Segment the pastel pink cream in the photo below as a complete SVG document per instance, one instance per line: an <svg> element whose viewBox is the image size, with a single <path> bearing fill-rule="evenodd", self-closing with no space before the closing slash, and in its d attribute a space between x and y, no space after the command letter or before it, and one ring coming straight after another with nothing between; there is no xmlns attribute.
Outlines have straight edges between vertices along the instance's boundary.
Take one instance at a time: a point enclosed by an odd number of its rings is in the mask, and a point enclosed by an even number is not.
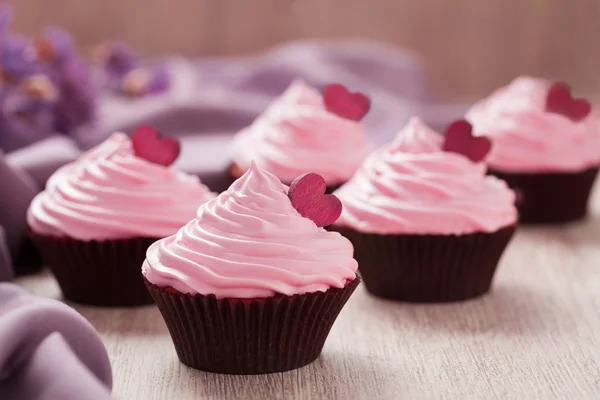
<svg viewBox="0 0 600 400"><path fill-rule="evenodd" d="M465 117L474 125L475 133L488 136L493 140L494 145L487 161L491 168L500 172L522 172L526 173L547 172L571 172L580 171L600 164L600 126L594 111L583 121L575 122L564 116L546 111L546 98L552 82L528 77L521 77L516 79L507 86L497 90L488 97L474 105Z"/></svg>
<svg viewBox="0 0 600 400"><path fill-rule="evenodd" d="M27 220L29 227L38 234L72 238L80 240L101 240L140 237L160 238L174 233L183 224L195 215L198 205L216 196L194 176L186 174L175 169L151 163L134 155L130 138L122 133L115 133L100 145L86 153L78 160L63 167L51 176L44 191L35 197L28 211Z"/></svg>
<svg viewBox="0 0 600 400"><path fill-rule="evenodd" d="M330 232L316 226L312 220L303 217L294 209L287 194L288 188L270 173L252 164L247 172L225 192L200 207L195 218L182 227L176 234L156 242L148 249L142 272L148 281L160 287L171 287L182 293L214 295L218 298L263 298L278 294L291 295L328 290L332 287L341 288L356 277L357 263L353 257L353 248L350 242L338 233Z"/></svg>
<svg viewBox="0 0 600 400"><path fill-rule="evenodd" d="M325 179L328 185L335 185L347 181L360 166L368 154L375 148L369 140L361 123L340 117L328 111L324 104L322 96L318 91L301 81L294 81L286 91L269 106L267 110L248 127L238 133L234 139L230 151L232 159L242 170L247 170L252 162L274 174L283 182L289 184L299 175L309 172L317 173Z"/></svg>
<svg viewBox="0 0 600 400"><path fill-rule="evenodd" d="M508 188L505 182L486 174L486 165L482 162L476 164L462 154L442 151L443 137L414 117L397 136L394 142L380 149L370 156L352 179L334 193L343 203L342 214L336 225L349 227L361 232L380 234L408 234L459 235L480 232L493 232L517 222L514 192Z"/></svg>

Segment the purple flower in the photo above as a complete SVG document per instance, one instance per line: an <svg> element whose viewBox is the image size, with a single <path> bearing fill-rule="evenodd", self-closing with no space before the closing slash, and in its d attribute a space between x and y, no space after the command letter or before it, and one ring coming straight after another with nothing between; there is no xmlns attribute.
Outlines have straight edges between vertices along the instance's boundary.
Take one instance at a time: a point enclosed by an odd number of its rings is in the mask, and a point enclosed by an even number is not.
<svg viewBox="0 0 600 400"><path fill-rule="evenodd" d="M60 69L59 79L57 83L60 95L57 101L55 109L56 117L56 124L55 128L59 132L67 134L71 133L78 127L92 121L95 116L97 97L97 92L95 87L91 70L87 62L80 58L72 57L66 59Z"/></svg>
<svg viewBox="0 0 600 400"><path fill-rule="evenodd" d="M44 64L44 72L56 85L58 94L54 109L55 115L55 130L60 133L69 134L81 125L89 123L93 119L96 105L96 92L91 69L88 63L77 53L71 36L67 33L59 29L48 29L42 39L37 42L37 49L40 59Z"/></svg>
<svg viewBox="0 0 600 400"><path fill-rule="evenodd" d="M35 98L28 95L20 90L14 89L4 95L2 103L2 120L1 127L13 133L17 133L21 136L33 138L53 131L54 119L54 114L53 109L54 105L53 101L42 98Z"/></svg>
<svg viewBox="0 0 600 400"><path fill-rule="evenodd" d="M43 100L47 102L52 102L56 101L59 95L57 88L50 78L44 74L35 74L25 77L20 83L18 87L22 93L30 98Z"/></svg>
<svg viewBox="0 0 600 400"><path fill-rule="evenodd" d="M130 96L143 96L155 94L163 92L169 88L170 84L170 77L169 72L165 66L160 65L153 67L142 67L134 69L124 76L120 86L121 92Z"/></svg>
<svg viewBox="0 0 600 400"><path fill-rule="evenodd" d="M59 29L48 29L40 39L34 42L24 37L5 33L10 20L10 8L0 8L0 134L15 137L33 140L55 132L70 134L80 126L89 122L94 118L97 96L91 69L88 64L77 52L72 39L68 33Z"/></svg>
<svg viewBox="0 0 600 400"><path fill-rule="evenodd" d="M109 89L130 96L137 97L155 94L163 92L169 88L170 84L170 77L167 68L161 65L152 67L142 66L139 56L131 47L124 43L120 42L115 42L100 46L96 52L96 59L102 67L104 75L104 86Z"/></svg>
<svg viewBox="0 0 600 400"><path fill-rule="evenodd" d="M36 41L35 47L37 52L38 58L42 61L48 63L57 63L61 62L68 57L75 56L75 49L72 37L67 32L57 28L48 28L42 37Z"/></svg>
<svg viewBox="0 0 600 400"><path fill-rule="evenodd" d="M135 51L125 43L119 42L115 42L102 45L96 49L95 55L96 61L100 64L107 75L111 78L121 79L125 75L138 66L139 62L139 57Z"/></svg>
<svg viewBox="0 0 600 400"><path fill-rule="evenodd" d="M0 46L0 65L2 80L10 82L17 82L26 76L36 73L41 69L35 52L29 41L25 37L14 35L5 37Z"/></svg>

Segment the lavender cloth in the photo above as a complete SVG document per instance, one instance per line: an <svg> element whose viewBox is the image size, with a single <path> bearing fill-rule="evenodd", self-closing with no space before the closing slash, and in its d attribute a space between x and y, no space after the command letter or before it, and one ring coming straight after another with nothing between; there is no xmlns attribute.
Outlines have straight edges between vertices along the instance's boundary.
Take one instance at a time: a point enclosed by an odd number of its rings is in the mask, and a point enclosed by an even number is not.
<svg viewBox="0 0 600 400"><path fill-rule="evenodd" d="M94 329L84 318L71 308L55 300L39 298L10 283L0 283L0 399L41 400L111 400L112 374L106 350Z"/></svg>
<svg viewBox="0 0 600 400"><path fill-rule="evenodd" d="M40 298L29 294L15 285L6 282L13 278L10 253L5 241L4 230L0 226L0 399L41 400L78 400L83 398L91 400L109 400L112 383L112 374L106 350L94 329L84 318L71 308L55 300ZM0 169L4 183L7 169ZM17 183L12 176L8 182L13 184Z"/></svg>
<svg viewBox="0 0 600 400"><path fill-rule="evenodd" d="M75 160L80 156L82 151L76 143L71 138L64 136L54 136L42 140L28 146L12 152L7 157L9 164L14 167L26 171L30 177L32 177L40 190L44 187L45 183L52 173L56 171L59 167Z"/></svg>

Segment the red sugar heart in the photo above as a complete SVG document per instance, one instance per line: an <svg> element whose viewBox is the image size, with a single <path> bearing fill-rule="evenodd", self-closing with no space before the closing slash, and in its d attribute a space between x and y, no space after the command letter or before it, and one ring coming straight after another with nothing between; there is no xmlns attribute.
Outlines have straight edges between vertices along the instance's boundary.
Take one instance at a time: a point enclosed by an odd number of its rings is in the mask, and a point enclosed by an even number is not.
<svg viewBox="0 0 600 400"><path fill-rule="evenodd" d="M315 173L309 173L298 177L292 183L289 188L288 195L294 208L298 211L301 216L311 219L317 226L322 227L331 225L338 219L342 211L342 203L335 195L325 195L326 187L326 183L322 176Z"/></svg>
<svg viewBox="0 0 600 400"><path fill-rule="evenodd" d="M323 90L323 100L327 110L343 118L359 121L366 115L370 108L370 99L362 93L358 92L351 92L344 86L340 84L328 84Z"/></svg>
<svg viewBox="0 0 600 400"><path fill-rule="evenodd" d="M179 141L173 138L162 136L158 131L151 127L147 126L140 126L135 131L132 137L132 143L134 154L138 157L159 165L168 166L172 164L177 158L180 152L180 146Z"/></svg>
<svg viewBox="0 0 600 400"><path fill-rule="evenodd" d="M487 137L481 136L473 136L472 130L472 126L467 120L458 120L451 124L446 130L443 146L444 151L459 153L465 156L474 162L482 161L488 153L491 148L491 142Z"/></svg>
<svg viewBox="0 0 600 400"><path fill-rule="evenodd" d="M560 114L576 122L584 120L591 113L591 105L589 101L583 98L572 98L571 89L566 83L559 82L553 84L549 89L546 100L546 111L552 113Z"/></svg>

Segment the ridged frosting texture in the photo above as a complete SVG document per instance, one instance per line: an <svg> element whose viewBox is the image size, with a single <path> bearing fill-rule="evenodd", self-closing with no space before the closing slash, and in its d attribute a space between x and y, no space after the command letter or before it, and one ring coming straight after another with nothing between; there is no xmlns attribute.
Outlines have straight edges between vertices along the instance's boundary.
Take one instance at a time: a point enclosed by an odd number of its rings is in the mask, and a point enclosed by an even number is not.
<svg viewBox="0 0 600 400"><path fill-rule="evenodd" d="M414 117L398 135L394 142L377 151L367 159L362 167L351 180L335 192L342 202L344 207L341 217L336 223L363 232L381 234L466 234L480 232L492 232L516 222L517 212L514 205L515 195L504 182L494 177L486 176L486 166L482 163L475 163L461 154L441 151L443 136L433 131Z"/></svg>
<svg viewBox="0 0 600 400"><path fill-rule="evenodd" d="M151 163L134 155L129 137L122 133L115 133L100 145L86 153L78 160L63 167L50 177L45 190L35 197L29 209L27 219L30 227L35 233L85 240L121 239L139 237L161 238L174 233L194 215L200 204L216 196L194 176L166 167Z"/></svg>
<svg viewBox="0 0 600 400"><path fill-rule="evenodd" d="M264 298L277 294L290 295L327 290L331 287L340 288L356 277L357 263L353 258L353 247L349 241L337 233L327 231L316 226L312 220L302 217L293 207L286 193L288 189L273 175L252 164L249 170L225 192L200 207L195 218L180 229L176 234L156 242L147 250L147 258L142 268L144 276L151 282L161 287L171 287L182 293L214 295L218 298Z"/></svg>
<svg viewBox="0 0 600 400"><path fill-rule="evenodd" d="M575 122L561 115L545 111L547 93L551 83L544 80L527 77L519 77L507 86L497 90L487 98L475 104L467 114L467 119L472 123L477 134L485 134L493 140L494 145L487 161L491 168L504 172L548 172L552 171L565 172L579 171L600 164L600 126L593 112L583 121Z"/></svg>
<svg viewBox="0 0 600 400"><path fill-rule="evenodd" d="M321 94L301 81L296 81L278 98L248 127L237 133L231 147L232 161L243 170L247 170L253 160L260 167L276 175L281 181L289 184L299 175L309 172L314 172L323 176L329 186L347 181L359 167L370 152L374 149L373 144L369 141L361 123L342 118L330 112L325 108Z"/></svg>

